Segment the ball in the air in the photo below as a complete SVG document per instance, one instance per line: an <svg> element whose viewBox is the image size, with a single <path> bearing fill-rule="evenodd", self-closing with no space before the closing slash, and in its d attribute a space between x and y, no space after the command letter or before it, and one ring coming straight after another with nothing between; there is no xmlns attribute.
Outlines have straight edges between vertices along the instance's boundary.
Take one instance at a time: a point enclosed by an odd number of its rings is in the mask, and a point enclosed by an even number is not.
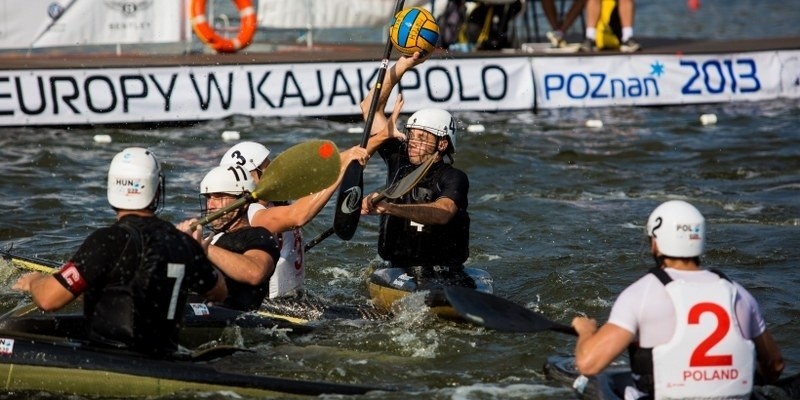
<svg viewBox="0 0 800 400"><path fill-rule="evenodd" d="M405 55L411 56L416 52L421 52L425 55L433 52L439 37L439 28L432 14L424 8L418 7L411 7L403 10L396 14L391 24L389 34L394 48Z"/></svg>

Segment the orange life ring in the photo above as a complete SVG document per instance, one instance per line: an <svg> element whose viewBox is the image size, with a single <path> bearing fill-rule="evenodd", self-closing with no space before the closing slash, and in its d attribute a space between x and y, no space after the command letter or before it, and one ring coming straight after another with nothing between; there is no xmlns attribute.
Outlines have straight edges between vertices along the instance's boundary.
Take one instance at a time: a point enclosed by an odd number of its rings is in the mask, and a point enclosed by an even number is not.
<svg viewBox="0 0 800 400"><path fill-rule="evenodd" d="M230 39L216 33L209 24L206 15L206 0L192 0L190 10L190 17L193 29L196 35L211 48L219 52L228 53L232 53L246 47L252 42L256 29L256 13L251 0L232 0L239 11L241 23L239 32L235 39Z"/></svg>

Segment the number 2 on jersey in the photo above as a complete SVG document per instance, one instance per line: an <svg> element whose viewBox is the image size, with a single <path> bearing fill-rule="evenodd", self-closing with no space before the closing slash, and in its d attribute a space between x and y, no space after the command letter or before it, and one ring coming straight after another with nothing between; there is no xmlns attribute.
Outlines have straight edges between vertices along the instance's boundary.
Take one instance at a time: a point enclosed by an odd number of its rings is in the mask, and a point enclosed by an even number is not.
<svg viewBox="0 0 800 400"><path fill-rule="evenodd" d="M708 351L710 350L726 336L729 330L731 321L727 311L717 303L697 303L690 309L687 322L690 324L699 324L700 316L705 313L712 313L716 319L717 323L715 330L694 349L690 360L690 367L732 366L732 355L707 355Z"/></svg>

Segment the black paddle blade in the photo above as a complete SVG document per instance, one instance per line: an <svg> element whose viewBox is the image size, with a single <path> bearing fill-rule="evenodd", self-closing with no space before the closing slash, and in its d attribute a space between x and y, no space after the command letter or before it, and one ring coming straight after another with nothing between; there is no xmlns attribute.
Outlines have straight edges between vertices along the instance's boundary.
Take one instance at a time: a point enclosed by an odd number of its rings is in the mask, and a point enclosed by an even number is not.
<svg viewBox="0 0 800 400"><path fill-rule="evenodd" d="M363 180L362 167L357 161L353 161L348 166L343 177L337 199L333 225L334 231L338 237L344 240L350 240L353 236L357 228L361 211L361 203L363 187Z"/></svg>
<svg viewBox="0 0 800 400"><path fill-rule="evenodd" d="M445 296L450 304L464 319L479 325L502 332L538 332L546 330L550 330L575 335L574 328L551 321L542 315L510 301L491 294L476 291L469 288L451 286L444 288Z"/></svg>

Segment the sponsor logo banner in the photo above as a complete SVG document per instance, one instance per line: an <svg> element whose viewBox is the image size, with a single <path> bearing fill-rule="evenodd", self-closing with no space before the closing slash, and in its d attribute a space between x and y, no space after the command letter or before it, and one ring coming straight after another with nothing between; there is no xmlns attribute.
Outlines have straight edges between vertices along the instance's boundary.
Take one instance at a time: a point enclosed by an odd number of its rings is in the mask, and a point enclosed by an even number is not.
<svg viewBox="0 0 800 400"><path fill-rule="evenodd" d="M619 105L659 105L763 100L784 97L797 97L799 89L797 63L798 52L769 52L704 55L650 55L646 54L568 58L532 58L532 67L535 77L537 107L544 108L612 106Z"/></svg>

